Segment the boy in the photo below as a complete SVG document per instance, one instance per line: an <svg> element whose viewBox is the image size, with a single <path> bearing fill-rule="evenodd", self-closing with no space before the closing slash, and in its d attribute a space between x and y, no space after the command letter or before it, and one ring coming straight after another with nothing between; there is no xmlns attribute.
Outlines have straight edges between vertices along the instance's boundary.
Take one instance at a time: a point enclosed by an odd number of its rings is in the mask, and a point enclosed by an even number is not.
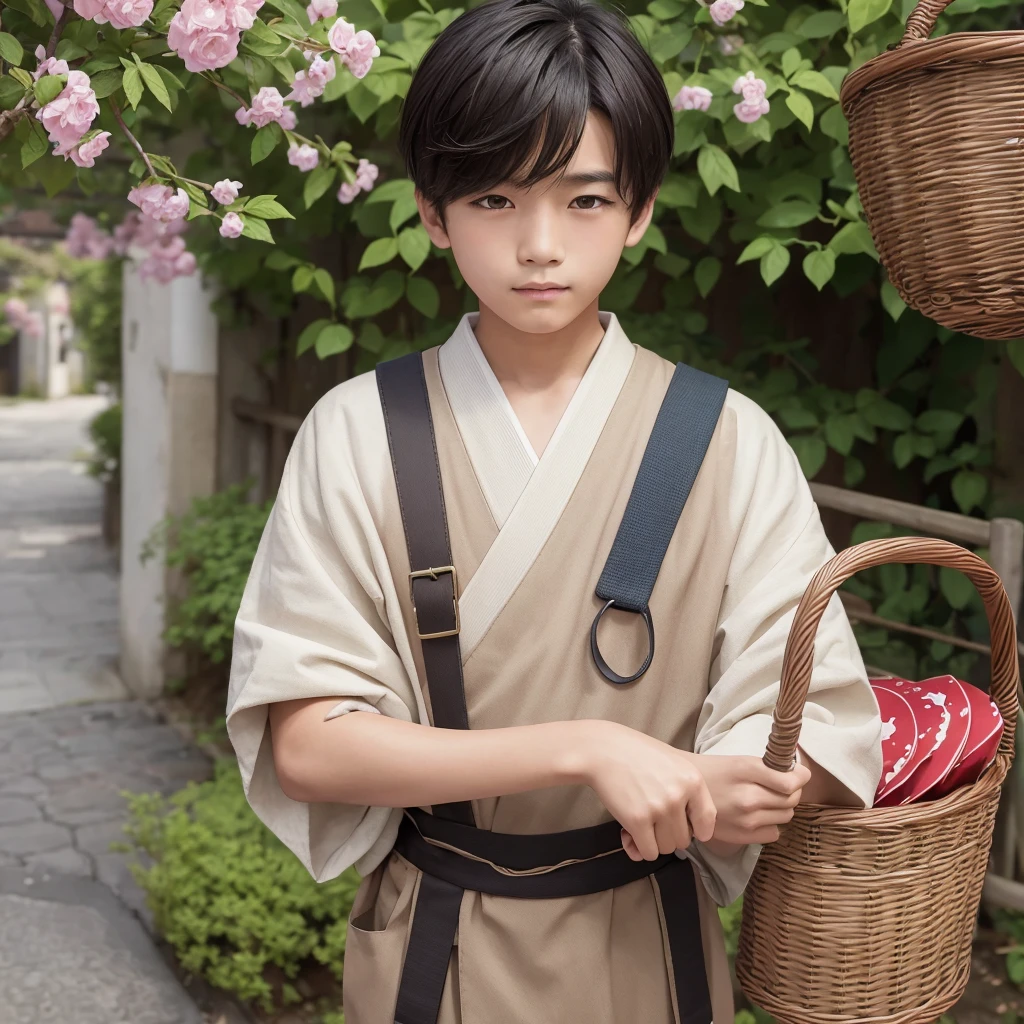
<svg viewBox="0 0 1024 1024"><path fill-rule="evenodd" d="M491 0L454 20L424 57L405 102L400 141L424 225L436 245L449 248L479 304L444 345L341 384L317 403L295 440L238 614L227 721L251 805L321 882L354 864L365 876L349 921L343 1003L348 1024L670 1024L731 1024L732 994L717 911L741 893L763 843L773 841L799 801L869 806L881 769L879 713L851 632L837 598L822 619L798 765L782 774L762 765L789 624L809 578L832 554L796 457L768 416L749 400L722 388L693 486L668 534L654 592L632 610L600 589L634 484L661 485L641 463L675 380L671 364L629 342L614 315L598 311L599 298L625 247L642 238L673 148L673 117L660 75L621 19L587 0ZM412 554L430 530L446 553L433 560Z"/></svg>

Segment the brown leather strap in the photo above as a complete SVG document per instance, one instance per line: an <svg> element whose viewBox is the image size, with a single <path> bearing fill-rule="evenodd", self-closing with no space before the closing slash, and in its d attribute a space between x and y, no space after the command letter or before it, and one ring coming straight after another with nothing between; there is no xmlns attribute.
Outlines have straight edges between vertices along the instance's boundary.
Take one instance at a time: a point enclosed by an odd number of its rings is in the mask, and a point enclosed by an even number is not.
<svg viewBox="0 0 1024 1024"><path fill-rule="evenodd" d="M437 451L421 354L417 352L377 365L376 372L411 567L410 587L423 656L434 727L468 730L459 638L457 575L452 558ZM474 824L472 806L468 801L436 806L433 813L466 824Z"/></svg>

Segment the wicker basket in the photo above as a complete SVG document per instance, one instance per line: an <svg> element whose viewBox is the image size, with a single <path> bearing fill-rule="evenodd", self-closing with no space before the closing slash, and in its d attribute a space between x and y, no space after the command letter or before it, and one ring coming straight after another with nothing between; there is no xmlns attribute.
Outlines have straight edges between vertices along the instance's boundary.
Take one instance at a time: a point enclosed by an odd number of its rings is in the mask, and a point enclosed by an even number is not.
<svg viewBox="0 0 1024 1024"><path fill-rule="evenodd" d="M997 573L981 559L958 545L923 537L875 540L843 550L817 572L798 607L785 652L780 693L764 763L782 771L791 765L811 676L815 635L820 618L836 589L855 572L881 564L922 562L951 567L966 574L981 594L989 620L993 655L991 693L1006 723L995 760L978 781L933 802L864 810L802 805L777 842L765 846L746 893L736 968L739 983L749 998L786 1024L932 1024L960 998L969 977L974 926L986 870L1001 785L1013 760L1019 672L1012 610Z"/></svg>
<svg viewBox="0 0 1024 1024"><path fill-rule="evenodd" d="M907 22L902 43L852 72L843 83L840 100L850 128L850 152L870 232L891 281L908 305L948 328L986 339L1009 339L1024 335L1024 249L1019 242L1024 218L1024 101L1024 31L956 33L930 40L935 21L951 0L921 0Z"/></svg>

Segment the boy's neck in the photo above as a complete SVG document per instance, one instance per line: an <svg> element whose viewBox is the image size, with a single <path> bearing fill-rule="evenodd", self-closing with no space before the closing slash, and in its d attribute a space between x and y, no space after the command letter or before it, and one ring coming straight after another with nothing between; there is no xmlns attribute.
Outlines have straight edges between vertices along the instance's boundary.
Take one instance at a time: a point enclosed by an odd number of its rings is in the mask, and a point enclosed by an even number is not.
<svg viewBox="0 0 1024 1024"><path fill-rule="evenodd" d="M496 378L506 391L539 392L581 380L606 332L598 317L598 305L596 301L562 330L549 333L531 333L517 330L482 303L474 334Z"/></svg>

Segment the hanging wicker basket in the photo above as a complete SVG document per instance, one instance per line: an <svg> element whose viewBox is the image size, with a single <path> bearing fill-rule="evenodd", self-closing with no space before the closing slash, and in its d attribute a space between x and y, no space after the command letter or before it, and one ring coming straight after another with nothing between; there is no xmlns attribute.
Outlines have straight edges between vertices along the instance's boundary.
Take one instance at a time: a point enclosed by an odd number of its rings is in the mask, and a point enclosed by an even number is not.
<svg viewBox="0 0 1024 1024"><path fill-rule="evenodd" d="M902 43L852 72L843 83L840 101L850 129L850 152L869 229L891 282L908 305L946 327L985 339L1009 339L1024 336L1024 247L1020 242L1024 211L1024 31L965 32L929 40L937 18L952 0L921 0L907 22Z"/></svg>
<svg viewBox="0 0 1024 1024"><path fill-rule="evenodd" d="M1013 760L1019 674L1013 613L998 575L982 559L958 545L923 537L875 540L843 550L817 572L798 607L785 652L779 699L764 762L777 771L791 766L811 676L816 628L835 590L857 571L888 563L927 563L954 568L966 574L982 596L990 627L992 650L992 694L1005 723L996 758L978 781L935 801L888 808L860 809L801 806L777 842L765 846L745 895L736 971L746 996L786 1024L932 1024L959 999L969 978L973 932L987 866L1000 788Z"/></svg>

